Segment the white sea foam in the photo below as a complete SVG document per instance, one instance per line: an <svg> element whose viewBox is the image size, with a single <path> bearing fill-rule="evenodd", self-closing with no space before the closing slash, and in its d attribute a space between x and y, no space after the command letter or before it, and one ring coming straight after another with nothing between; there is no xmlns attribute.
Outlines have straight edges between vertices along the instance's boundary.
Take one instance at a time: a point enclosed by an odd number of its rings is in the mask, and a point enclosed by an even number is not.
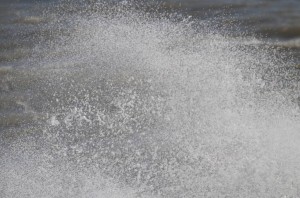
<svg viewBox="0 0 300 198"><path fill-rule="evenodd" d="M209 26L212 21L193 21L193 19L136 9L136 4L129 1L111 8L104 4L94 4L94 9L68 13L60 9L50 16L57 15L59 22L46 27L56 29L62 28L62 33L47 43L37 44L35 56L29 63L33 72L40 78L32 92L36 94L31 97L31 107L47 115L45 120L31 127L27 136L22 135L5 148L5 153L2 157L1 168L5 181L0 189L6 197L214 197L262 197L299 196L300 180L300 136L299 107L296 102L299 97L299 78L293 77L292 60L286 61L286 57L269 46L264 46L256 39L231 38L225 33Z"/></svg>

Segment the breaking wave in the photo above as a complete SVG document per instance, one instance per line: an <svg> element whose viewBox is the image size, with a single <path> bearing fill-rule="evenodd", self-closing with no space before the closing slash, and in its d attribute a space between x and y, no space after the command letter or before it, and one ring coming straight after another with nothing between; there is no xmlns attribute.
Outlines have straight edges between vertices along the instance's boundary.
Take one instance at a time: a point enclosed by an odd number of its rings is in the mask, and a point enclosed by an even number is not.
<svg viewBox="0 0 300 198"><path fill-rule="evenodd" d="M39 27L48 34L40 34L38 38L34 38L35 44L33 55L16 68L2 68L2 91L14 87L25 95L16 99L27 120L3 128L1 135L1 170L0 193L6 197L197 197L260 197L299 196L300 174L299 70L293 67L293 58L258 39L240 36L232 38L231 33L214 27L212 20L197 20L173 12L168 13L131 1L112 4L97 2L81 5L75 3L61 4L50 9L42 16L49 21Z"/></svg>

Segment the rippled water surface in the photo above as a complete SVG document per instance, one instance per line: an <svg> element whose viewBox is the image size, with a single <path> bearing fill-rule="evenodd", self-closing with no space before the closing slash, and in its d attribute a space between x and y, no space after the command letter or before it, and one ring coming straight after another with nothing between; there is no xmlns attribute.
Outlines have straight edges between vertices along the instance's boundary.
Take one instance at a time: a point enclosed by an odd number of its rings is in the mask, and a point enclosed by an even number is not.
<svg viewBox="0 0 300 198"><path fill-rule="evenodd" d="M159 4L155 2L124 1L44 2L17 1L3 3L0 8L0 197L8 198L25 197L93 197L97 198L118 197L300 197L300 103L299 36L297 32L299 15L296 1L177 1L170 1Z"/></svg>

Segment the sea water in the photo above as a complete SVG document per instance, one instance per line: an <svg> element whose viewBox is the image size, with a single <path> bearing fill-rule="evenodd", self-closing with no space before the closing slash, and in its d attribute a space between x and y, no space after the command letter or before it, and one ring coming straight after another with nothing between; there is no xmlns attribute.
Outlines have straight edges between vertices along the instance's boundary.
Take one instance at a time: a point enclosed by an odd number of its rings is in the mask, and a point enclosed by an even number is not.
<svg viewBox="0 0 300 198"><path fill-rule="evenodd" d="M246 197L298 197L300 185L300 147L299 72L295 58L289 53L253 36L233 35L230 29L219 29L213 18L197 19L188 14L180 14L176 10L162 11L158 4L125 1L109 3L96 1L87 3L64 2L57 4L36 5L37 16L26 18L27 27L17 25L23 36L14 35L22 43L26 43L28 54L4 60L0 72L1 109L0 130L0 197L98 197ZM15 28L11 31L8 25L6 31L18 32ZM13 45L17 40L9 40ZM4 52L9 51L9 45Z"/></svg>

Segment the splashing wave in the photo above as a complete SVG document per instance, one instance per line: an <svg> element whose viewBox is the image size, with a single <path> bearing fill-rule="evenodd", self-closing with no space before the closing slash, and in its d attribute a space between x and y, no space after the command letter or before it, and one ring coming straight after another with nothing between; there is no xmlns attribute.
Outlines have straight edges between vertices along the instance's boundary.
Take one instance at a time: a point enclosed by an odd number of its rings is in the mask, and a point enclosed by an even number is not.
<svg viewBox="0 0 300 198"><path fill-rule="evenodd" d="M40 27L54 32L50 39L43 35L37 39L34 55L16 73L32 83L28 83L29 94L19 102L26 112L34 115L31 123L24 123L19 126L4 128L1 134L1 172L2 178L0 192L6 197L215 197L246 197L299 196L300 163L299 83L297 72L292 66L293 61L285 54L254 38L232 38L229 33L219 30L210 25L213 21L196 21L188 17L157 12L129 1L112 5L103 3L86 4L83 8L75 4L61 5L45 14L51 20ZM23 83L8 77L6 83L11 80L15 86L22 87Z"/></svg>

